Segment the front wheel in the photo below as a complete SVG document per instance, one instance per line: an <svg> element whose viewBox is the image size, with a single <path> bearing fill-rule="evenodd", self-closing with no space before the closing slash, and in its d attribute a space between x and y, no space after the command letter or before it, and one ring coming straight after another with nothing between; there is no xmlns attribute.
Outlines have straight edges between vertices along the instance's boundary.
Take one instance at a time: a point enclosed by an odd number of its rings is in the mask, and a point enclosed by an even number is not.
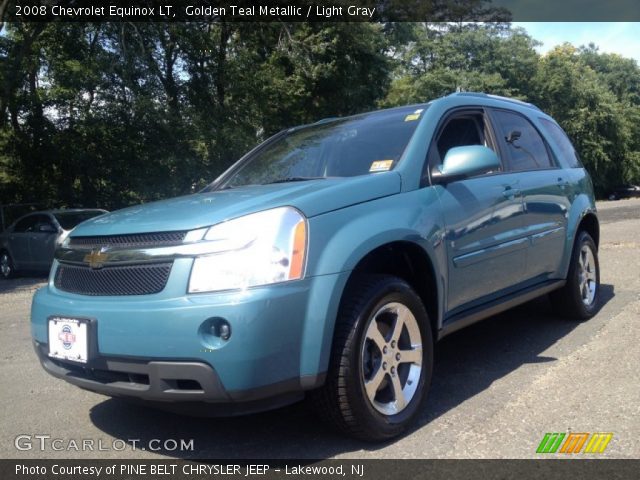
<svg viewBox="0 0 640 480"><path fill-rule="evenodd" d="M0 276L5 279L9 279L15 277L15 271L14 266L12 260L10 256L5 250L0 253Z"/></svg>
<svg viewBox="0 0 640 480"><path fill-rule="evenodd" d="M396 277L372 275L360 277L351 282L340 306L327 381L322 389L313 393L315 402L323 415L342 431L361 440L378 441L390 439L402 433L416 419L431 381L433 358L433 341L428 317L420 298L406 282Z"/></svg>
<svg viewBox="0 0 640 480"><path fill-rule="evenodd" d="M586 320L592 317L597 313L600 302L600 274L597 248L592 238L588 233L581 231L578 235L573 251L566 284L563 288L551 293L550 297L555 308L563 315L577 320Z"/></svg>

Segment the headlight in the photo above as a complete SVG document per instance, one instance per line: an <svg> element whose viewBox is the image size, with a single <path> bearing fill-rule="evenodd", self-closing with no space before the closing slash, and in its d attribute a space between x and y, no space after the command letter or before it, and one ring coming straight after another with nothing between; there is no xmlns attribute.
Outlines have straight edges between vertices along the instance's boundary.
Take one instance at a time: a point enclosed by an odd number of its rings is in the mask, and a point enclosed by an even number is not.
<svg viewBox="0 0 640 480"><path fill-rule="evenodd" d="M206 292L245 288L299 279L303 277L307 240L307 227L305 217L296 209L289 207L282 207L249 215L213 226L206 233L203 240L216 243L223 252L197 257L194 261L189 283L189 293Z"/></svg>

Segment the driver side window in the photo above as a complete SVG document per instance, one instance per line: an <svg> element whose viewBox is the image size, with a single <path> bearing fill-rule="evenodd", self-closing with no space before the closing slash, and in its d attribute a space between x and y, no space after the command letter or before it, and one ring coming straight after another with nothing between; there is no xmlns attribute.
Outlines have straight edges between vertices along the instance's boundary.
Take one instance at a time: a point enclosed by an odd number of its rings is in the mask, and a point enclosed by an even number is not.
<svg viewBox="0 0 640 480"><path fill-rule="evenodd" d="M455 147L479 145L488 147L496 151L489 133L489 128L483 113L479 111L463 112L454 114L447 119L444 126L438 134L436 141L432 143L428 155L428 161L425 166L432 169L441 165L447 153L450 149ZM422 175L423 185L426 184L426 180L428 173L425 168Z"/></svg>
<svg viewBox="0 0 640 480"><path fill-rule="evenodd" d="M483 122L477 120L483 120L481 115L456 117L448 121L445 127L439 137L437 143L438 152L442 161L449 149L456 147L474 145L486 145L483 124Z"/></svg>

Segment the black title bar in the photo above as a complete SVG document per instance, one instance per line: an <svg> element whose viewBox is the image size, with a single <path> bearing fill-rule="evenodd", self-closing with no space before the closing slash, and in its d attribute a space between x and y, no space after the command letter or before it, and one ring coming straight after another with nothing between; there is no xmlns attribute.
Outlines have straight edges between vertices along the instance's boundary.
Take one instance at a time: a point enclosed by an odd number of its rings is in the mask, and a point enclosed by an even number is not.
<svg viewBox="0 0 640 480"><path fill-rule="evenodd" d="M637 0L612 0L597 2L585 2L581 0L492 0L332 0L324 1L302 0L225 1L209 0L157 0L142 1L110 0L106 2L81 0L56 1L36 0L11 0L7 3L0 1L0 16L3 21L13 22L74 21L182 22L187 21L212 22L229 21L267 22L274 21L299 22L317 21L384 22L420 21L437 22L520 21L640 21L640 12Z"/></svg>

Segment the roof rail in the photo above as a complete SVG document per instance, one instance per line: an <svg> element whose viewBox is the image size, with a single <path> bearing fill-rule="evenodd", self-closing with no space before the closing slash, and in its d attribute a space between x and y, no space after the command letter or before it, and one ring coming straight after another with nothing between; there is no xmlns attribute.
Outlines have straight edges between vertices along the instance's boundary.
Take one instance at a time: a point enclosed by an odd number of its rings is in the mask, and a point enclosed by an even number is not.
<svg viewBox="0 0 640 480"><path fill-rule="evenodd" d="M337 120L341 118L342 117L327 117L314 122L314 124L321 124Z"/></svg>
<svg viewBox="0 0 640 480"><path fill-rule="evenodd" d="M475 97L490 98L494 99L513 103L535 109L540 111L540 108L533 104L516 99L497 95L477 92L456 92L449 95L452 96L468 96Z"/></svg>

